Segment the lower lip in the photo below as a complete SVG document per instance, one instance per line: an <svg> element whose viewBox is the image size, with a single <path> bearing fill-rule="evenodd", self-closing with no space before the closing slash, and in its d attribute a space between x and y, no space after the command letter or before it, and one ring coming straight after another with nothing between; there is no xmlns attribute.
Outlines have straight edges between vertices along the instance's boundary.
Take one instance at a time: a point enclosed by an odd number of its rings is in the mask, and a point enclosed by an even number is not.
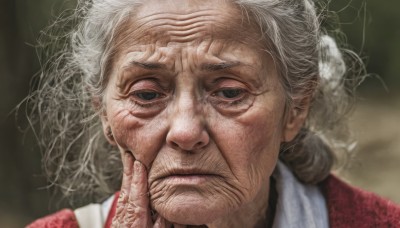
<svg viewBox="0 0 400 228"><path fill-rule="evenodd" d="M215 178L218 176L214 175L199 175L193 174L195 175L172 175L164 178L164 181L166 181L170 184L174 184L193 185L197 185L202 184L208 181L213 178Z"/></svg>

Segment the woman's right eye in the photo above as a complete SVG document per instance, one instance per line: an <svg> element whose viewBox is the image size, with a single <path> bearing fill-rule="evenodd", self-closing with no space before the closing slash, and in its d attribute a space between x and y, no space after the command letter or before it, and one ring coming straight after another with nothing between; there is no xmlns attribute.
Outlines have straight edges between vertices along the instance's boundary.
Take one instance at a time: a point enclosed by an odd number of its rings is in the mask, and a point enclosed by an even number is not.
<svg viewBox="0 0 400 228"><path fill-rule="evenodd" d="M156 114L166 107L167 103L167 99L168 95L165 93L159 92L155 90L149 89L144 89L140 90L137 90L130 93L130 100L132 105L131 110L133 112L139 117L150 117Z"/></svg>
<svg viewBox="0 0 400 228"><path fill-rule="evenodd" d="M160 101L167 96L163 93L157 91L151 90L136 90L138 91L131 92L131 99L136 103L140 105L152 105L159 102Z"/></svg>
<svg viewBox="0 0 400 228"><path fill-rule="evenodd" d="M135 92L134 95L140 99L144 101L151 101L155 99L159 98L163 95L159 93L154 91L138 91L140 92Z"/></svg>
<svg viewBox="0 0 400 228"><path fill-rule="evenodd" d="M150 106L157 103L167 96L164 89L160 86L156 80L152 79L145 79L138 81L131 86L129 94L130 99L136 104L143 106Z"/></svg>
<svg viewBox="0 0 400 228"><path fill-rule="evenodd" d="M146 78L135 82L130 86L128 94L129 100L129 108L133 114L139 117L150 117L155 115L165 108L168 102L169 94L169 90L162 86L157 79L150 78Z"/></svg>

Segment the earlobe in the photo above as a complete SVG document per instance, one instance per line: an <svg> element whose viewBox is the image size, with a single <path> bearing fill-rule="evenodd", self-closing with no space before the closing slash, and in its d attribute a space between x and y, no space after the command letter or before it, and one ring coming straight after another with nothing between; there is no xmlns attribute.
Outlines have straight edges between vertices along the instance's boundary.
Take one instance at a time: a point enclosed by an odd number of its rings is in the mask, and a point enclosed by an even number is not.
<svg viewBox="0 0 400 228"><path fill-rule="evenodd" d="M308 97L299 102L296 102L288 111L285 124L284 127L282 137L282 142L289 142L293 140L299 132L300 130L303 126L306 119L307 118L310 105L310 98ZM296 105L296 103L299 104L301 105Z"/></svg>

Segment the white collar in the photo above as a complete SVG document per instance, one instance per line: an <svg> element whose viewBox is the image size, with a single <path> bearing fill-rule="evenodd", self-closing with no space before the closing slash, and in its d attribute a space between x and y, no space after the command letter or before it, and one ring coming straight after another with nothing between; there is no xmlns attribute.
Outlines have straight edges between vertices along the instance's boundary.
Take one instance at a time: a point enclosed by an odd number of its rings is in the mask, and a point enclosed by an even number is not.
<svg viewBox="0 0 400 228"><path fill-rule="evenodd" d="M325 200L317 185L309 185L300 183L290 170L283 162L279 161L274 171L272 176L276 181L276 188L278 195L273 228L289 228L293 227L300 228L304 227L309 228L329 228L328 213Z"/></svg>

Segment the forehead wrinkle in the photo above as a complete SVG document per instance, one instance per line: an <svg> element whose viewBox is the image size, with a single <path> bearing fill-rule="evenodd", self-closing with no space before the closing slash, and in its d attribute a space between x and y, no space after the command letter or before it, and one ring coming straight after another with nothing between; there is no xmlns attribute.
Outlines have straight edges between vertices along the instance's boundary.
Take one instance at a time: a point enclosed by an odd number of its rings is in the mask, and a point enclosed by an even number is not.
<svg viewBox="0 0 400 228"><path fill-rule="evenodd" d="M155 46L166 46L173 42L184 43L201 42L204 40L217 39L234 40L252 46L260 46L255 38L257 35L253 25L247 21L248 25L243 23L243 18L233 17L237 14L227 12L238 12L240 16L243 13L234 5L229 5L222 10L210 8L193 12L185 13L178 13L178 11L173 13L157 12L146 15L138 8L132 12L131 16L121 27L122 32L117 35L115 42L115 51L121 53L125 52L126 48L133 45L148 44L158 44ZM163 18L168 19L167 23L159 19ZM164 26L160 30L156 26ZM159 20L151 20L158 18ZM190 28L194 29L188 31Z"/></svg>
<svg viewBox="0 0 400 228"><path fill-rule="evenodd" d="M199 36L222 33L220 35L228 33L232 34L233 33L237 36L242 33L236 32L238 26L242 32L246 33L248 26L243 26L242 20L232 16L233 13L227 14L228 10L222 11L218 9L214 9L210 8L194 12L184 13L175 12L171 13L159 12L152 13L149 15L142 15L139 11L137 14L133 14L128 23L125 35L129 35L139 40L145 40L149 41L153 38L161 37L167 39L171 36L170 38L178 38L177 42L186 42L191 41ZM233 7L230 8L237 11L239 11ZM185 39L184 36L192 36Z"/></svg>
<svg viewBox="0 0 400 228"><path fill-rule="evenodd" d="M143 21L145 22L139 23L142 21L140 19L135 21L134 24L135 29L139 30L150 29L159 26L170 26L170 28L174 28L189 29L193 27L193 26L202 22L206 22L210 23L211 20L216 18L215 15L209 16L198 17L183 21L178 20L180 19L172 18L157 18L149 20Z"/></svg>
<svg viewBox="0 0 400 228"><path fill-rule="evenodd" d="M179 25L186 25L190 20L194 18L205 17L215 17L215 15L220 15L220 11L213 9L206 9L202 10L196 11L192 13L182 13L176 12L172 13L162 12L157 12L147 15L140 17L140 14L136 14L133 18L137 21L145 20L150 21L162 19L172 20L176 20L176 24Z"/></svg>
<svg viewBox="0 0 400 228"><path fill-rule="evenodd" d="M146 30L147 35L155 39L160 37L176 42L188 42L196 40L198 38L204 37L211 34L210 30L204 22L201 21L186 27L174 26L167 23L164 25L156 24ZM162 26L161 30L156 28Z"/></svg>
<svg viewBox="0 0 400 228"><path fill-rule="evenodd" d="M200 12L192 13L188 15L182 15L175 13L156 13L146 16L142 17L134 16L131 19L131 25L135 28L135 32L146 31L153 31L154 27L163 26L168 30L172 28L180 30L185 30L190 29L203 22L202 25L211 24L211 21L216 21L220 15L219 15L217 10L203 10L206 12Z"/></svg>

